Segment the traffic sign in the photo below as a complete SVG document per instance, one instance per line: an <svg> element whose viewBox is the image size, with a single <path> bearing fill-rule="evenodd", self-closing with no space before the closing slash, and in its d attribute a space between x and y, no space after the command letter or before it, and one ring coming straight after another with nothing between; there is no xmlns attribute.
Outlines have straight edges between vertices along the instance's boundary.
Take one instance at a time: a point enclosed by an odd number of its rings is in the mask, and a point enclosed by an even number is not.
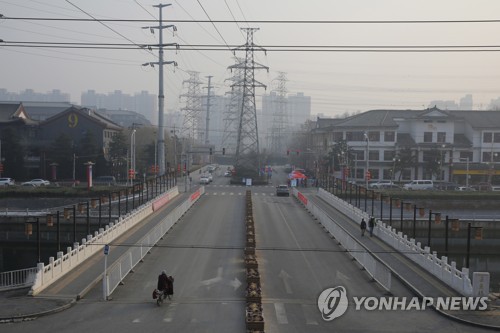
<svg viewBox="0 0 500 333"><path fill-rule="evenodd" d="M109 253L110 248L108 244L107 243L104 247L104 255L108 255Z"/></svg>

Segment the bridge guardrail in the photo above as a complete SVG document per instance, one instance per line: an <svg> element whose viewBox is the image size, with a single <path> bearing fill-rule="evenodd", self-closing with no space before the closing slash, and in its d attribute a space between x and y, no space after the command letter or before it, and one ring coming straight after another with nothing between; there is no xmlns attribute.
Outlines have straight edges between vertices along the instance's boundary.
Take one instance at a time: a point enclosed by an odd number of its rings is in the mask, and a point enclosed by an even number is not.
<svg viewBox="0 0 500 333"><path fill-rule="evenodd" d="M153 213L153 203L159 200L166 198L172 199L179 194L177 185L157 198L140 206L135 210L124 216L95 232L94 235L88 235L86 239L82 239L82 244L75 243L73 248L68 247L66 255L62 252L57 252L57 260L50 256L48 265L42 263L38 263L36 276L33 284L31 288L30 294L35 295L39 293L87 259L99 251L103 250L104 245L112 241L148 216Z"/></svg>
<svg viewBox="0 0 500 333"><path fill-rule="evenodd" d="M320 222L335 238L346 250L369 274L375 280L385 289L391 291L392 274L390 268L389 268L366 249L361 243L339 224L336 222L321 209L315 205L310 201L295 188L294 187L293 193L304 205Z"/></svg>
<svg viewBox="0 0 500 333"><path fill-rule="evenodd" d="M416 242L413 238L408 240L408 236L397 231L376 218L376 228L374 228L374 235L378 237L386 243L423 268L443 282L464 296L472 296L473 292L473 286L469 274L469 268L457 269L454 260L449 265L447 256L438 257L436 252L431 253L430 247L421 248L421 242ZM358 208L348 203L323 189L319 189L318 193L321 198L331 204L337 209L356 223L360 223L362 218L368 219L369 215Z"/></svg>

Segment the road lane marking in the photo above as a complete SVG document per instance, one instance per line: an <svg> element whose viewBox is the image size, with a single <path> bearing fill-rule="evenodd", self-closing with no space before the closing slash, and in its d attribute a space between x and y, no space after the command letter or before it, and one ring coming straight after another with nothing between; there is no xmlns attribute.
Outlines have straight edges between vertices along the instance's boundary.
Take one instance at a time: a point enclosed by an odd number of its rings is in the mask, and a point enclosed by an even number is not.
<svg viewBox="0 0 500 333"><path fill-rule="evenodd" d="M275 310L278 323L281 324L288 324L288 319L287 319L285 307L283 303L274 303Z"/></svg>
<svg viewBox="0 0 500 333"><path fill-rule="evenodd" d="M178 303L170 303L166 311L165 315L163 319L164 322L172 322Z"/></svg>

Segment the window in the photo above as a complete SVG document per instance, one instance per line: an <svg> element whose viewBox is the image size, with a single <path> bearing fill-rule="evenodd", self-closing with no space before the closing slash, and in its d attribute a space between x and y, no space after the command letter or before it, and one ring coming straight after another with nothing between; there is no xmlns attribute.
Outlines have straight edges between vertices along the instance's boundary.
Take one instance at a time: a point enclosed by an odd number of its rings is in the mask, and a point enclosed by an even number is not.
<svg viewBox="0 0 500 333"><path fill-rule="evenodd" d="M431 132L424 132L424 142L429 143L434 141L432 141L433 135L433 133Z"/></svg>
<svg viewBox="0 0 500 333"><path fill-rule="evenodd" d="M392 176L392 169L383 169L383 179L390 179L394 178Z"/></svg>
<svg viewBox="0 0 500 333"><path fill-rule="evenodd" d="M374 142L379 142L380 140L380 132L376 131L371 131L367 133L369 134L368 135L369 141Z"/></svg>
<svg viewBox="0 0 500 333"><path fill-rule="evenodd" d="M483 134L483 142L486 143L491 143L492 141L492 134L494 133L490 132L486 132L484 133Z"/></svg>
<svg viewBox="0 0 500 333"><path fill-rule="evenodd" d="M374 161L378 161L379 159L379 151L377 150L370 150L369 153L369 160Z"/></svg>
<svg viewBox="0 0 500 333"><path fill-rule="evenodd" d="M499 143L500 141L500 133L494 133L493 136L493 140L495 143Z"/></svg>
<svg viewBox="0 0 500 333"><path fill-rule="evenodd" d="M379 169L369 169L369 170L371 174L371 179L377 179L381 178L379 176Z"/></svg>
<svg viewBox="0 0 500 333"><path fill-rule="evenodd" d="M486 163L487 162L500 162L500 153L496 152L483 152L482 156L483 160L482 162Z"/></svg>
<svg viewBox="0 0 500 333"><path fill-rule="evenodd" d="M437 135L437 142L440 143L445 143L446 141L446 132L438 132Z"/></svg>
<svg viewBox="0 0 500 333"><path fill-rule="evenodd" d="M334 132L332 133L333 137L332 137L334 142L339 142L337 141L343 140L343 132Z"/></svg>
<svg viewBox="0 0 500 333"><path fill-rule="evenodd" d="M384 141L387 142L395 142L395 132L393 131L387 131L385 132L384 133Z"/></svg>
<svg viewBox="0 0 500 333"><path fill-rule="evenodd" d="M462 162L466 160L468 157L470 163L471 162L473 161L473 156L472 152L460 152L459 158L463 161Z"/></svg>
<svg viewBox="0 0 500 333"><path fill-rule="evenodd" d="M364 136L364 132L360 131L350 131L346 132L346 141L363 141L365 140Z"/></svg>
<svg viewBox="0 0 500 333"><path fill-rule="evenodd" d="M384 161L392 161L392 160L395 156L396 155L395 151L387 150L385 150L383 154L384 154L383 159L384 157Z"/></svg>
<svg viewBox="0 0 500 333"><path fill-rule="evenodd" d="M433 162L437 161L438 156L436 156L436 153L432 151L423 151L422 160L424 162Z"/></svg>
<svg viewBox="0 0 500 333"><path fill-rule="evenodd" d="M365 155L364 151L360 150L353 150L352 152L352 156L353 160L361 161L365 159Z"/></svg>

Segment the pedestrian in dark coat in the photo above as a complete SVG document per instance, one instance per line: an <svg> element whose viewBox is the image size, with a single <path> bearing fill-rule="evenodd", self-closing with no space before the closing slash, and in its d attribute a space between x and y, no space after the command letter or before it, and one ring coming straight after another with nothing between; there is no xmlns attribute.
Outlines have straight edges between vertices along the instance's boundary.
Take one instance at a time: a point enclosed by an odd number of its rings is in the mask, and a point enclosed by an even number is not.
<svg viewBox="0 0 500 333"><path fill-rule="evenodd" d="M375 219L372 215L372 217L370 217L368 225L370 234L370 238L371 237L373 236L373 232L375 225Z"/></svg>
<svg viewBox="0 0 500 333"><path fill-rule="evenodd" d="M367 225L365 219L364 221L364 217L361 221L360 225L361 231L361 236L364 236L365 230L366 232Z"/></svg>

